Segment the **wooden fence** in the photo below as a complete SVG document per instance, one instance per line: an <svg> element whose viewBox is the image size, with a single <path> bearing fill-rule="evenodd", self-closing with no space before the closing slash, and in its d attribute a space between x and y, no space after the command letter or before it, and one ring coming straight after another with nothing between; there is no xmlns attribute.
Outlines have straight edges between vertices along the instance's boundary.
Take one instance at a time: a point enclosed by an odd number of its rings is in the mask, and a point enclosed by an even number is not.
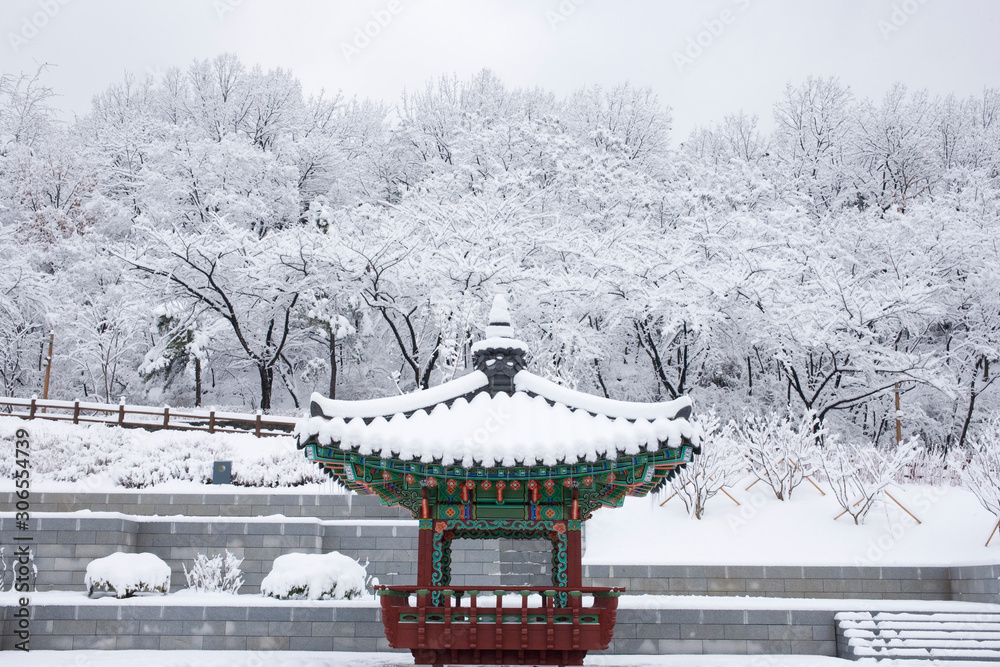
<svg viewBox="0 0 1000 667"><path fill-rule="evenodd" d="M100 423L130 428L140 428L148 430L166 429L200 431L211 433L252 433L257 436L287 435L294 430L297 420L286 417L274 417L258 413L252 414L158 407L83 402L0 397L0 416L11 416L26 419L42 419L77 423Z"/></svg>

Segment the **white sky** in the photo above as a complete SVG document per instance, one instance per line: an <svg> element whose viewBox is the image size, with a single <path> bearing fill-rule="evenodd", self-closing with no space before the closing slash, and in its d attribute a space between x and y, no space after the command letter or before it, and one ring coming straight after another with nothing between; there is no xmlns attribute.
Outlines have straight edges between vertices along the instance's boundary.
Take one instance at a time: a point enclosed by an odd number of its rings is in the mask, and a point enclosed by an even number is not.
<svg viewBox="0 0 1000 667"><path fill-rule="evenodd" d="M989 0L280 0L0 0L0 72L32 71L43 61L55 65L47 81L62 97L59 106L75 113L86 113L91 97L128 71L157 73L226 51L235 51L245 64L291 68L309 92L322 89L395 102L404 87L414 88L441 74L469 75L484 67L492 68L509 86L537 86L563 94L585 84L612 85L626 80L654 89L675 114L675 140L681 140L697 123L715 121L742 108L770 124L771 106L788 82L799 82L808 75L837 76L859 95L880 97L896 81L937 93L973 94L1000 84L1000 2ZM392 17L360 52L347 59L342 52L375 11ZM707 49L681 70L674 61L700 33ZM715 37L704 30L726 10L729 21ZM562 7L566 17L552 26Z"/></svg>

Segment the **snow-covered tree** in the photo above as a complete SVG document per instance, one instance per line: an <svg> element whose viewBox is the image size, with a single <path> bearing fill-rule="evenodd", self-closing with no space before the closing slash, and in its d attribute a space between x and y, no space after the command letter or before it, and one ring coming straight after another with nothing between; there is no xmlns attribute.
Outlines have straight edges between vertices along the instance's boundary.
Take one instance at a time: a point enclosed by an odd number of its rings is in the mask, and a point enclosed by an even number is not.
<svg viewBox="0 0 1000 667"><path fill-rule="evenodd" d="M778 500L790 500L793 491L809 476L815 473L821 465L821 456L817 440L822 434L813 413L807 412L802 417L782 416L772 413L763 416L747 414L736 430L737 441L751 473L770 487Z"/></svg>
<svg viewBox="0 0 1000 667"><path fill-rule="evenodd" d="M861 525L880 499L880 495L890 486L896 482L904 468L914 461L919 452L919 440L915 439L890 447L880 447L876 444L867 443L843 442L831 437L824 446L822 468L836 500L846 513L852 517L856 525Z"/></svg>
<svg viewBox="0 0 1000 667"><path fill-rule="evenodd" d="M704 513L708 502L725 488L743 479L746 474L746 461L737 444L735 433L736 427L734 421L723 425L713 411L699 421L705 432L702 453L679 470L671 482L672 489L682 501L691 517L700 520Z"/></svg>

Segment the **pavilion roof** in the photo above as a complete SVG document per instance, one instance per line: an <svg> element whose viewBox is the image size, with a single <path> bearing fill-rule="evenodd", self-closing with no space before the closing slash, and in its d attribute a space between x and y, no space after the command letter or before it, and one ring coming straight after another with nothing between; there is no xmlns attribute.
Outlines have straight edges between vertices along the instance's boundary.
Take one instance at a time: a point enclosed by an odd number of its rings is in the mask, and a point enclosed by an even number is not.
<svg viewBox="0 0 1000 667"><path fill-rule="evenodd" d="M361 401L332 400L314 393L311 400L311 417L301 423L297 431L300 447L308 443L367 456L461 467L549 466L606 460L692 445L697 453L702 436L701 427L689 421L693 405L687 396L666 402L642 403L613 400L570 389L531 373L525 367L526 344L514 338L506 301L500 296L494 302L485 338L473 347L476 370L438 386L404 395Z"/></svg>
<svg viewBox="0 0 1000 667"><path fill-rule="evenodd" d="M362 401L331 400L314 393L312 397L312 417L299 426L299 440L362 454L467 467L480 466L551 465L608 459L701 442L701 428L688 421L692 404L687 396L668 402L640 403L611 400L566 388L522 369L513 378L514 392L488 392L488 377L478 369L442 385L406 395Z"/></svg>

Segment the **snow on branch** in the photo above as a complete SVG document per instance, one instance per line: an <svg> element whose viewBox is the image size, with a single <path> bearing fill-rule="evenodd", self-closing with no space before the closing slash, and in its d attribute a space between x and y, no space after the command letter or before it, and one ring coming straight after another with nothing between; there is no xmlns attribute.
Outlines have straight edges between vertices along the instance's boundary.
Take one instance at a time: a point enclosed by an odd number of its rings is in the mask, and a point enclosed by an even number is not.
<svg viewBox="0 0 1000 667"><path fill-rule="evenodd" d="M919 451L919 439L913 438L909 442L888 448L880 448L870 443L840 442L835 439L828 440L825 448L822 466L835 498L845 512L853 518L856 525L863 524L867 516L879 499L880 494L893 484L904 468L914 461Z"/></svg>
<svg viewBox="0 0 1000 667"><path fill-rule="evenodd" d="M962 472L963 483L977 498L983 507L1000 519L1000 414L995 414L967 441L970 457Z"/></svg>
<svg viewBox="0 0 1000 667"><path fill-rule="evenodd" d="M193 565L190 571L182 564L188 587L197 592L221 592L236 595L244 582L241 569L242 560L227 550L224 555L220 554L210 557L200 553L196 557Z"/></svg>
<svg viewBox="0 0 1000 667"><path fill-rule="evenodd" d="M753 475L770 486L778 500L789 500L794 489L817 470L820 462L818 439L824 432L819 427L814 413L806 412L800 419L789 416L782 417L773 413L763 416L748 414L736 432L740 446Z"/></svg>
<svg viewBox="0 0 1000 667"><path fill-rule="evenodd" d="M736 425L732 422L722 426L713 409L701 422L705 432L701 454L679 470L671 482L674 493L680 498L691 517L700 520L704 514L707 502L721 491L725 487L730 486L744 477L746 464L736 442Z"/></svg>

